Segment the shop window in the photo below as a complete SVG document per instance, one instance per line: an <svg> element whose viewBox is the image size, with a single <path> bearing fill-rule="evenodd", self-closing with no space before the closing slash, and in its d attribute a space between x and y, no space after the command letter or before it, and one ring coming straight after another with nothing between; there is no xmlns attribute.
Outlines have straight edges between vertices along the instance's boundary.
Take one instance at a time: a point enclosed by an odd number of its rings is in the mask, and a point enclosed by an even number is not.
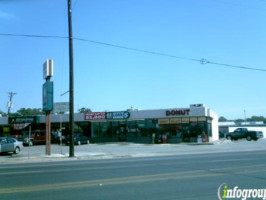
<svg viewBox="0 0 266 200"><path fill-rule="evenodd" d="M156 128L157 120L155 119L148 119L144 121L146 122L145 132L143 134L143 136L150 137L151 137L154 132L156 135Z"/></svg>
<svg viewBox="0 0 266 200"><path fill-rule="evenodd" d="M136 123L136 121L128 121L127 123L128 131L128 135L131 136L137 136L137 134L139 131L138 127Z"/></svg>
<svg viewBox="0 0 266 200"><path fill-rule="evenodd" d="M145 136L145 121L143 120L137 120L136 123L137 130L136 135L137 136Z"/></svg>

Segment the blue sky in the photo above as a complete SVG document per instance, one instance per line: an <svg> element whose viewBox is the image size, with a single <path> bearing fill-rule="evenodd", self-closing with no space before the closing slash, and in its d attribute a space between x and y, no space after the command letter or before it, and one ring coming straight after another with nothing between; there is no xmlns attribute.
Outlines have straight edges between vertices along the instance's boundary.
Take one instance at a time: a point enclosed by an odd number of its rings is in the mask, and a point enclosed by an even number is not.
<svg viewBox="0 0 266 200"><path fill-rule="evenodd" d="M213 62L256 68L266 69L265 57L266 47L266 0L111 0L73 0L73 33L74 37L132 48L162 53L187 58L200 59L204 58ZM239 69L210 64L203 65L198 62L170 57L155 55L82 41L74 40L75 110L85 106L95 111L121 111L132 107L140 109L183 108L195 103L202 103L216 112L219 116L223 116L229 119L244 118L244 109L247 116L259 115L266 116L266 72ZM68 101L68 95L59 96L69 89L68 39L48 38L13 37L1 35L0 40L0 110L7 112L8 92L17 92L13 99L12 113L21 108L42 108L42 86L44 82L42 72L42 65L47 58L54 59L54 96L55 102L61 102ZM19 34L68 36L67 7L67 0L0 0L0 34Z"/></svg>

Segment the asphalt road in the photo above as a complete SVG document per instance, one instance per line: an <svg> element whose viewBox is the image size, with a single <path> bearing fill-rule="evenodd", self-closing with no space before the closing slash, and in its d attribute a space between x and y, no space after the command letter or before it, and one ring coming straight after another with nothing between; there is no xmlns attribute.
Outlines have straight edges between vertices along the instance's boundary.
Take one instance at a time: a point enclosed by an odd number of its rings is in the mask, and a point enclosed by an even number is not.
<svg viewBox="0 0 266 200"><path fill-rule="evenodd" d="M89 199L96 200L100 199L131 200L143 199L162 200L198 199L211 200L218 199L217 192L220 185L226 183L230 189L236 186L240 188L259 189L266 188L266 151L251 151L249 152L219 153L171 156L138 158L95 160L79 160L63 162L50 162L19 164L2 164L0 167L0 200L85 200Z"/></svg>

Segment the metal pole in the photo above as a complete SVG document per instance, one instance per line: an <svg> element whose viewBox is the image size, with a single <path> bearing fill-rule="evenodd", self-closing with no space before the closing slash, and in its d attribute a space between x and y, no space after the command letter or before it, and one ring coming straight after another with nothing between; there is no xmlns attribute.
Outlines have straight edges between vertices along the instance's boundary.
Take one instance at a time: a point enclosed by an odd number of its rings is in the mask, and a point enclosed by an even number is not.
<svg viewBox="0 0 266 200"><path fill-rule="evenodd" d="M51 155L51 124L50 115L50 111L46 111L46 155ZM46 82L49 82L50 81L50 77L47 77L46 80Z"/></svg>
<svg viewBox="0 0 266 200"><path fill-rule="evenodd" d="M30 157L30 146L31 132L31 124L29 127L29 134L28 147L28 160Z"/></svg>
<svg viewBox="0 0 266 200"><path fill-rule="evenodd" d="M60 114L60 139L59 137L60 143L60 147L61 153L63 156L62 147L62 114Z"/></svg>
<svg viewBox="0 0 266 200"><path fill-rule="evenodd" d="M69 127L70 129L69 140L69 157L74 157L74 81L73 64L73 45L72 26L72 9L71 0L68 0L68 16L69 34L69 90L70 96L69 94L70 111L69 109L70 115L69 119L70 123Z"/></svg>
<svg viewBox="0 0 266 200"><path fill-rule="evenodd" d="M47 111L46 114L46 155L51 155L51 126L50 115L50 111Z"/></svg>

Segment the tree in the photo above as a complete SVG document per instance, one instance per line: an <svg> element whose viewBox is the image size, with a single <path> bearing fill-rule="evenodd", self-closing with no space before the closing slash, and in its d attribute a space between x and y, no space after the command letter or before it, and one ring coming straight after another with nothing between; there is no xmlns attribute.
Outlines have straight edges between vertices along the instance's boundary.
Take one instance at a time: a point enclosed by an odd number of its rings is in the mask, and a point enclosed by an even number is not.
<svg viewBox="0 0 266 200"><path fill-rule="evenodd" d="M262 116L252 116L252 117L247 119L247 121L253 122L256 121L264 121L262 122L266 123L266 118Z"/></svg>
<svg viewBox="0 0 266 200"><path fill-rule="evenodd" d="M1 110L0 111L0 117L3 116L1 117L6 117L7 115L7 113L6 113Z"/></svg>
<svg viewBox="0 0 266 200"><path fill-rule="evenodd" d="M44 113L41 108L32 108L34 109L28 108L22 108L16 111L18 112L14 113L14 114L18 116L22 116L37 115L43 115Z"/></svg>
<svg viewBox="0 0 266 200"><path fill-rule="evenodd" d="M78 110L79 113L83 113L92 112L90 108L87 108L83 107Z"/></svg>
<svg viewBox="0 0 266 200"><path fill-rule="evenodd" d="M224 122L228 121L225 117L221 116L220 118L219 116L219 122Z"/></svg>
<svg viewBox="0 0 266 200"><path fill-rule="evenodd" d="M241 122L245 122L245 120L241 119L236 119L235 122L240 123Z"/></svg>

